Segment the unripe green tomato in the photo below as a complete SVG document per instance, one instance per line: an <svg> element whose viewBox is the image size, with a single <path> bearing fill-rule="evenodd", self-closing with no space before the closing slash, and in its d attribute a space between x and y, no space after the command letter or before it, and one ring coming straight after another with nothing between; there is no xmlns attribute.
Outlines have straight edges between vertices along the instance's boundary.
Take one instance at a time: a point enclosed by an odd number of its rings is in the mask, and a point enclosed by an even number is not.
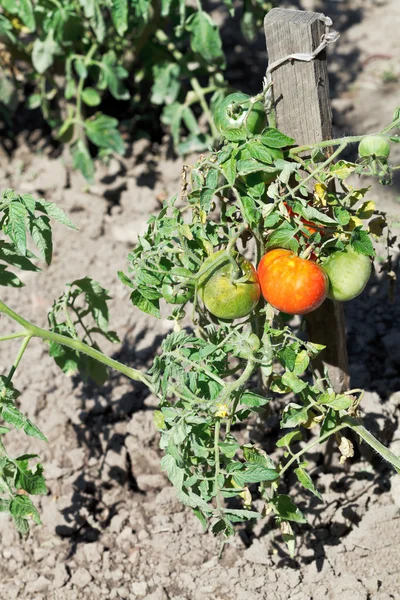
<svg viewBox="0 0 400 600"><path fill-rule="evenodd" d="M243 358L248 360L252 358L255 353L259 350L261 346L261 342L259 338L255 333L251 333L247 339L243 342L243 346L238 354L239 358Z"/></svg>
<svg viewBox="0 0 400 600"><path fill-rule="evenodd" d="M258 101L254 103L249 114L249 110L251 105L250 96L241 92L237 92L229 95L218 103L213 114L214 122L219 132L223 135L227 129L244 129L246 133L255 134L259 133L264 129L265 125L266 117L263 104Z"/></svg>
<svg viewBox="0 0 400 600"><path fill-rule="evenodd" d="M218 265L221 255L226 251L222 250L213 254L204 261L201 270L205 274L200 277L198 285L198 293L207 310L217 318L231 320L249 315L256 307L260 298L260 287L257 274L252 264L242 256L238 255L235 260L240 272L234 274L234 268L228 257L224 258ZM240 279L248 277L245 281L235 282L234 279Z"/></svg>
<svg viewBox="0 0 400 600"><path fill-rule="evenodd" d="M328 276L329 282L329 286L328 297L334 300L343 301L348 301L358 296L364 289L370 277L372 269L371 258L357 252L348 246L344 251L338 251L334 253L325 260L322 266Z"/></svg>
<svg viewBox="0 0 400 600"><path fill-rule="evenodd" d="M361 158L372 157L374 156L380 158L388 158L390 154L390 144L386 137L378 135L370 135L364 137L360 143L358 149L358 153Z"/></svg>
<svg viewBox="0 0 400 600"><path fill-rule="evenodd" d="M170 304L182 304L188 301L192 297L193 293L193 289L183 288L179 287L177 283L168 283L164 282L162 286L161 290L164 300Z"/></svg>

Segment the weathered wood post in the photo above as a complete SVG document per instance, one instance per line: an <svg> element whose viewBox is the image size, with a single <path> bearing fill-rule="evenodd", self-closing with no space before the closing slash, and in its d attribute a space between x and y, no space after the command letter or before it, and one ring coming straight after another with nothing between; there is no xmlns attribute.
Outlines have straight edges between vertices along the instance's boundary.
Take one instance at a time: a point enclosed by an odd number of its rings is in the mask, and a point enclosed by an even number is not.
<svg viewBox="0 0 400 600"><path fill-rule="evenodd" d="M309 62L290 60L285 62L272 71L272 88L276 114L276 126L284 133L294 138L299 145L313 143L332 138L332 122L326 54L324 50ZM319 13L277 8L272 10L266 15L264 23L269 64L295 53L311 53L318 47L325 32L324 14ZM343 304L327 300L321 307L306 317L308 335L311 342L327 345L315 364L316 369L322 374L325 366L336 392L345 391L349 383L344 314Z"/></svg>

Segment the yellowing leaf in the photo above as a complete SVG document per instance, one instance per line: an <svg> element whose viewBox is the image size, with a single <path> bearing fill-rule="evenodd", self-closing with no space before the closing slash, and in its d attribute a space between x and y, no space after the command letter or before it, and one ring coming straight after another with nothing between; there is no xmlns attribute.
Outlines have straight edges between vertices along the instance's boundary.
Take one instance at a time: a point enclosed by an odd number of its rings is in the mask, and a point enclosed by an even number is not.
<svg viewBox="0 0 400 600"><path fill-rule="evenodd" d="M250 507L252 503L252 496L248 488L249 487L245 487L243 492L239 493L239 495L243 500L244 501L243 503L244 507Z"/></svg>
<svg viewBox="0 0 400 600"><path fill-rule="evenodd" d="M361 220L356 216L352 216L347 226L347 229L351 231L356 227L358 226L362 226L363 224Z"/></svg>
<svg viewBox="0 0 400 600"><path fill-rule="evenodd" d="M314 187L315 205L318 206L326 206L327 202L327 187L323 184L317 183Z"/></svg>
<svg viewBox="0 0 400 600"><path fill-rule="evenodd" d="M342 180L343 180L350 176L355 170L357 166L353 163L348 162L344 161L339 161L334 165L332 166L330 170L333 175Z"/></svg>
<svg viewBox="0 0 400 600"><path fill-rule="evenodd" d="M368 219L372 217L374 213L376 206L376 205L374 201L367 201L362 204L360 208L358 209L356 214L358 218L363 219Z"/></svg>
<svg viewBox="0 0 400 600"><path fill-rule="evenodd" d="M182 235L189 240L193 240L193 235L190 229L189 225L185 224L179 227L179 230Z"/></svg>
<svg viewBox="0 0 400 600"><path fill-rule="evenodd" d="M369 191L371 186L370 186L363 188L353 188L353 187L346 184L347 189L351 192L351 194L348 198L347 200L348 206L352 207L354 205L365 196L368 191Z"/></svg>

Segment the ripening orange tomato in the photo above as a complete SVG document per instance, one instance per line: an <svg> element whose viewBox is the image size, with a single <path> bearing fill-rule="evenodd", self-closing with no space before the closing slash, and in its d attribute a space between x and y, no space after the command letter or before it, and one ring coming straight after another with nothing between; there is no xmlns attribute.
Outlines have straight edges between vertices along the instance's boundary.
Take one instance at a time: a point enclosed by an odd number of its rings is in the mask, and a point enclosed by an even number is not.
<svg viewBox="0 0 400 600"><path fill-rule="evenodd" d="M280 311L290 314L306 314L318 308L326 298L329 284L328 277L322 268L314 261L300 258L290 250L284 249L275 249L266 253L261 260L257 271L262 293L265 300Z"/></svg>

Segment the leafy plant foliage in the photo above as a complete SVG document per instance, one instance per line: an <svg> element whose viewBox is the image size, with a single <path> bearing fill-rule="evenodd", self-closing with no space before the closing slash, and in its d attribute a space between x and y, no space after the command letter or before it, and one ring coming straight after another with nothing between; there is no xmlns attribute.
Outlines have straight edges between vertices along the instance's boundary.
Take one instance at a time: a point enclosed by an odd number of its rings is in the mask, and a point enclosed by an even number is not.
<svg viewBox="0 0 400 600"><path fill-rule="evenodd" d="M106 111L110 99L119 106L116 113L132 116L123 129L142 130L149 108L155 113L162 107L161 121L170 127L176 149L181 153L204 149L216 135L209 109L224 95L227 85L223 74L225 59L219 30L213 18L199 2L195 5L185 0L67 0L59 3L46 0L3 0L0 9L0 36L7 49L0 57L4 73L0 85L0 112L11 127L11 116L17 105L17 89L22 76L16 77L15 62L21 65L24 76L36 88L27 100L30 109L41 108L44 117L52 128L55 139L70 146L74 166L91 182L94 174L93 149L101 158L125 153L125 145L119 121ZM265 14L274 3L261 0L247 0L241 11L242 31L251 40L260 28ZM203 113L209 125L202 131L197 122ZM225 0L227 11L234 16L234 6L231 0ZM199 77L205 83L200 86Z"/></svg>
<svg viewBox="0 0 400 600"><path fill-rule="evenodd" d="M3 336L0 341L22 337L21 348L7 377L0 380L0 411L5 424L0 433L7 433L9 424L45 441L44 434L17 409L18 391L13 387L12 378L32 336L50 342L50 353L65 372L78 371L102 385L109 366L144 384L160 399L154 417L163 453L162 465L182 502L192 508L204 527L216 534L232 535L236 524L273 515L292 556L295 550L296 528L307 520L285 488L287 471L292 470L300 487L321 501L321 493L305 460L307 452L333 435L343 462L354 455L352 443L343 433L349 427L400 472L400 460L362 426L360 407L362 390L337 392L326 373L316 373L313 361L325 348L305 338L303 331L292 327L287 316L262 301L245 318L230 320L213 317L198 297L199 286L228 260L237 267L237 253L245 253L256 265L269 248L286 248L305 258L310 256L321 265L333 254L350 247L355 253L374 257L373 241L384 233L388 244L387 271L391 260L390 249L396 238L390 232L391 220L366 197L369 187L353 187L348 180L352 174L374 175L387 184L395 167L386 160L377 165L375 157L355 163L336 160L349 143L361 141L362 135L302 147L270 125L258 134L230 130L220 147L203 156L191 167L184 167L181 194L166 202L157 216L149 218L148 228L129 255L127 273L120 272L120 280L130 288L132 305L155 318L165 315L174 323L173 330L164 340L147 374L131 368L101 353L95 340L101 335L114 342L119 341L115 333L108 330L108 292L89 277L72 282L49 313L50 331L35 327L0 301L0 312L22 325L22 332ZM14 285L7 270L9 266L35 270L34 256L26 248L27 231L47 262L52 258L48 229L51 216L72 227L66 216L50 203L7 190L3 194L1 229L6 236L2 284ZM30 494L45 493L41 467L28 468L29 455L12 460L1 443L0 466L1 506L10 513L22 534L27 532L28 516L37 522L39 518L29 498L18 492L19 488ZM271 456L258 443L243 441L241 426L255 414L261 417L280 396L282 435L276 445L278 451ZM397 110L392 121L381 133L394 143L399 139L389 133L400 125ZM34 233L36 221L45 220L40 235ZM325 147L338 147L332 155L324 155ZM183 326L188 315L194 327ZM308 441L308 429L317 432Z"/></svg>

